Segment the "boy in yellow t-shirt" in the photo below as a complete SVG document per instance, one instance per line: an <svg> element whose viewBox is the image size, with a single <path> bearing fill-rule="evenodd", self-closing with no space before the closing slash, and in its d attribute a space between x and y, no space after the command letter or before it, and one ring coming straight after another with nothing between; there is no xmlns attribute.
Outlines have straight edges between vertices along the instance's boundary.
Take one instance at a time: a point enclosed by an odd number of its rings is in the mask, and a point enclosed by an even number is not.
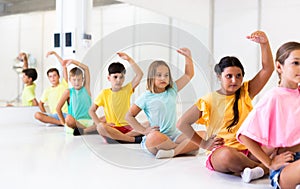
<svg viewBox="0 0 300 189"><path fill-rule="evenodd" d="M51 68L47 71L47 75L49 80L51 84L51 86L44 90L42 97L40 100L39 105L41 112L39 112L35 113L35 118L40 121L44 123L54 124L57 125L62 126L59 118L56 111L56 107L59 101L59 100L64 92L68 87L67 78L67 69L66 65L63 60L56 52L52 51L51 51L47 53L47 57L50 55L55 55L61 64L63 68L63 73L64 77L60 83L60 78L59 71L55 68ZM67 104L65 103L62 109L63 115L65 118L67 114ZM49 107L51 113L47 113L44 104L47 103Z"/></svg>
<svg viewBox="0 0 300 189"><path fill-rule="evenodd" d="M134 131L132 127L128 125L127 121L125 120L125 116L130 106L130 99L133 92L140 82L143 76L143 73L139 66L137 65L131 57L124 53L118 53L119 57L123 59L128 61L132 67L135 73L135 75L132 81L124 86L125 76L126 70L123 64L117 62L111 63L108 69L109 74L108 76L108 80L111 84L111 88L104 89L96 98L89 111L89 113L93 120L96 126L98 133L104 137L108 143L122 142L139 143L141 140L141 134ZM102 106L104 110L106 121L101 120L96 114L97 108Z"/></svg>
<svg viewBox="0 0 300 189"><path fill-rule="evenodd" d="M37 71L33 68L27 68L22 71L23 75L22 79L25 85L22 93L22 105L25 106L38 106L38 101L36 100L35 93L36 84L34 82L37 78Z"/></svg>
<svg viewBox="0 0 300 189"><path fill-rule="evenodd" d="M35 91L36 85L34 82L37 78L38 75L36 69L32 68L28 68L28 61L27 54L24 52L20 52L17 58L19 61L23 62L23 68L22 72L23 74L22 78L24 85L24 87L22 93L22 105L25 106L38 106L38 103L35 95Z"/></svg>

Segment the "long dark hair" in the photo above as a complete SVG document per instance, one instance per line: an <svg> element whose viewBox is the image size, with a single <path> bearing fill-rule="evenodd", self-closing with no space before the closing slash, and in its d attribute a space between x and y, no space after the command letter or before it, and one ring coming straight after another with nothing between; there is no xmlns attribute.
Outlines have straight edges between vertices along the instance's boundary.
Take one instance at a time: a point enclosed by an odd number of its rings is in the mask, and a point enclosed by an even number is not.
<svg viewBox="0 0 300 189"><path fill-rule="evenodd" d="M231 56L226 56L221 59L219 63L215 65L214 70L215 71L217 75L221 75L225 68L229 67L233 67L233 66L241 68L243 78L245 74L244 69L241 63L238 58ZM235 126L239 121L239 116L238 101L240 97L240 87L235 93L235 99L233 107L234 117L230 125L226 127L228 131L229 132L233 126Z"/></svg>

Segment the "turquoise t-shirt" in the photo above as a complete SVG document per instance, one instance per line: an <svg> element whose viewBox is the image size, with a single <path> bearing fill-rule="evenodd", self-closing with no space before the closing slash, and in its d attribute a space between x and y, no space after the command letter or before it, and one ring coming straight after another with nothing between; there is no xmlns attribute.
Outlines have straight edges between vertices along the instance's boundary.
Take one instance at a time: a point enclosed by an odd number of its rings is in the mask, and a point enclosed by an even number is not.
<svg viewBox="0 0 300 189"><path fill-rule="evenodd" d="M79 90L75 90L74 88L70 88L69 90L70 92L70 96L68 110L68 114L72 115L76 120L85 119L91 119L90 115L89 114L89 108L90 108L92 104L92 100L85 87L83 87Z"/></svg>
<svg viewBox="0 0 300 189"><path fill-rule="evenodd" d="M138 107L144 111L147 117L150 124L150 126L159 126L160 128L160 132L170 137L179 132L179 131L176 127L177 116L176 115L176 105L177 91L177 87L175 83L174 82L173 88L169 88L169 89L162 93L153 93L149 91L147 91L138 98L135 103Z"/></svg>

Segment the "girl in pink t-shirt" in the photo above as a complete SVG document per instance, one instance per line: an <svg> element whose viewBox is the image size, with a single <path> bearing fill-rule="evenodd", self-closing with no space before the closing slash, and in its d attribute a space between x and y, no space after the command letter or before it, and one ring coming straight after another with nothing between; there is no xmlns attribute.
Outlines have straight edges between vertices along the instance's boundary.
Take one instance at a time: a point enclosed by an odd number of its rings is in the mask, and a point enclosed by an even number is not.
<svg viewBox="0 0 300 189"><path fill-rule="evenodd" d="M269 91L251 112L243 123L237 134L238 140L245 144L253 155L263 163L267 167L270 169L270 173L271 185L275 188L287 189L294 188L300 188L300 179L299 175L300 171L300 143L300 89L299 85L300 81L300 43L296 42L289 42L282 45L278 50L276 56L276 68L280 79L279 86Z"/></svg>

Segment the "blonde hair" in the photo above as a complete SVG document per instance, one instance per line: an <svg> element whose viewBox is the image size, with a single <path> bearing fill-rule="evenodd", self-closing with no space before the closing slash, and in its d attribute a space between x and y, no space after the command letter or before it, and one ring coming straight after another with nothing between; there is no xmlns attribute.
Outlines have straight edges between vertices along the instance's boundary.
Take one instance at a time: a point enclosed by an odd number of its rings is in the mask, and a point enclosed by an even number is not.
<svg viewBox="0 0 300 189"><path fill-rule="evenodd" d="M147 82L147 90L148 90L153 93L157 92L156 91L155 83L155 79L157 71L157 68L160 66L166 66L168 68L169 74L169 84L170 85L166 86L166 90L173 87L173 82L170 69L166 62L165 62L161 60L157 60L153 62L152 62L148 69Z"/></svg>
<svg viewBox="0 0 300 189"><path fill-rule="evenodd" d="M82 75L83 77L83 72L80 68L76 67L75 67L71 69L69 73L70 77L78 76Z"/></svg>

